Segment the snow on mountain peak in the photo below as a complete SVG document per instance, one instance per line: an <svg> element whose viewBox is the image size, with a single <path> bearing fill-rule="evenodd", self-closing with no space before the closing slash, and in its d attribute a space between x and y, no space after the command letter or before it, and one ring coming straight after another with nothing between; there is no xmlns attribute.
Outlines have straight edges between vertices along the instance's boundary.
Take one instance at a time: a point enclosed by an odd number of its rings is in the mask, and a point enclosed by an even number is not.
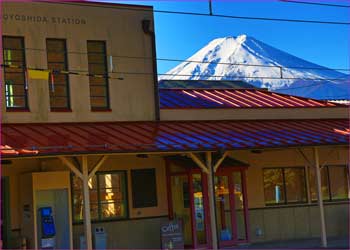
<svg viewBox="0 0 350 250"><path fill-rule="evenodd" d="M272 90L284 89L282 91L288 93L288 88L293 89L292 93L322 99L334 96L332 87L341 89L338 95L346 93L350 97L349 91L347 87L347 83L336 81L330 81L326 79L346 79L348 76L337 71L326 68L299 58L273 47L245 34L242 34L236 37L230 36L214 39L201 49L185 61L166 73L167 75L159 78L161 79L176 80L244 80L258 87L268 88ZM309 79L325 79L323 83L311 81ZM303 88L311 84L314 87Z"/></svg>
<svg viewBox="0 0 350 250"><path fill-rule="evenodd" d="M246 40L247 39L247 35L243 34L241 35L239 35L236 39L237 42L240 43L244 43Z"/></svg>

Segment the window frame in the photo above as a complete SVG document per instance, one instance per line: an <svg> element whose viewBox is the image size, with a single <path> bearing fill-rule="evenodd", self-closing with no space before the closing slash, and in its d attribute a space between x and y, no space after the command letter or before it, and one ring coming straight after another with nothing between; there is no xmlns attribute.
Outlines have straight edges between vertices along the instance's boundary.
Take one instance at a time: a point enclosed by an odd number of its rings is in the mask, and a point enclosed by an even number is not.
<svg viewBox="0 0 350 250"><path fill-rule="evenodd" d="M284 167L272 167L262 168L262 180L263 186L265 182L264 179L264 170L276 169L280 169L282 172L282 180L283 188L284 202L278 203L266 203L266 199L265 198L266 195L264 187L264 203L266 207L277 206L286 206L290 205L307 204L308 202L308 194L306 174L305 167L301 166L296 166L290 167L292 166L288 166ZM288 200L286 184L285 173L285 169L300 169L303 171L304 175L304 183L305 197L305 201L289 202Z"/></svg>
<svg viewBox="0 0 350 250"><path fill-rule="evenodd" d="M91 95L91 90L90 75L89 77L89 89L90 107L91 111L111 111L110 100L110 90L109 83L110 85L109 77L107 55L107 44L106 40L87 40L86 42L87 56L88 58L89 54L102 54L100 53L93 52L89 53L88 47L88 43L91 42L103 43L104 51L104 64L106 69L105 76L104 78L106 82L104 86L106 90L106 104L108 104L104 107L93 107L91 101L92 97L97 97ZM90 64L90 62L89 61L87 57L88 68ZM91 85L94 86L102 86L100 85ZM88 73L91 74L89 70L90 69L88 69ZM91 63L92 64L97 64L95 63Z"/></svg>
<svg viewBox="0 0 350 250"><path fill-rule="evenodd" d="M68 73L66 76L67 81L66 82L66 86L67 96L66 94L67 102L67 107L52 107L51 104L51 99L50 80L48 81L49 87L49 101L50 111L53 112L70 112L71 110L71 105L70 86L70 76ZM64 70L68 71L69 67L68 58L67 43L67 39L63 38L46 38L45 43L46 47L46 51L47 65L49 70L49 58L48 52L49 52L47 44L48 41L64 41L64 56L65 66L66 66ZM51 71L50 74L54 74ZM50 62L53 63L58 63L56 62Z"/></svg>
<svg viewBox="0 0 350 250"><path fill-rule="evenodd" d="M157 172L156 168L141 168L139 169L132 169L130 170L131 186L132 190L131 191L132 195L132 199L131 204L132 202L132 208L134 209L151 208L155 208L159 206L158 196L157 177ZM136 200L136 196L134 194L136 187L133 185L135 185L134 180L135 175L133 174L137 174L140 172L145 172L154 174L155 175L151 177L154 177L154 191L153 189L155 195L153 203L149 204L146 204L138 205L140 202Z"/></svg>
<svg viewBox="0 0 350 250"><path fill-rule="evenodd" d="M332 164L323 166L325 169L326 176L328 184L328 195L329 199L321 199L325 202L337 202L346 201L350 200L350 197L342 199L335 199L332 197L332 193L331 180L329 172L329 167L341 167L345 168L345 170L350 167L346 164L337 164L331 165ZM350 179L349 173L350 172L346 171L347 187L348 191L350 189L349 182L349 177ZM309 191L310 193L310 202L313 203L315 203L319 201L316 199L312 199L311 194L311 187ZM312 169L310 168L308 169L309 173L309 177L310 175L310 171L312 171ZM317 183L315 183L316 185L316 193L317 191ZM309 181L310 183L310 178Z"/></svg>
<svg viewBox="0 0 350 250"><path fill-rule="evenodd" d="M6 85L6 76L5 78L6 72L6 67L3 68L4 89L5 93L5 107L7 112L22 112L20 111L28 112L30 111L29 106L29 92L27 88L26 90L26 82L25 82L27 77L26 68L26 55L25 38L26 37L22 36L2 35L2 41L3 47L2 45L3 61L4 65L5 63L5 58L4 54L5 52L4 43L4 39L9 38L16 39L20 39L22 50L23 63L22 63L21 67L23 67L23 71L21 72L24 80L23 84L24 92L24 96L23 94L24 100L24 106L22 107L9 107L7 106L7 102ZM17 50L18 52L18 49L14 49Z"/></svg>
<svg viewBox="0 0 350 250"><path fill-rule="evenodd" d="M96 178L97 194L98 199L97 202L98 214L97 219L92 219L90 220L94 223L103 222L128 220L130 218L129 205L128 183L128 171L126 170L113 170L109 171L99 171L95 173ZM102 216L100 192L101 188L100 187L99 177L97 177L101 175L105 175L108 174L122 174L124 177L122 181L123 186L122 187L122 192L125 197L125 201L123 203L125 206L125 212L126 210L125 216L121 217L117 217L105 218ZM74 175L72 172L71 177L71 200L72 218L73 224L82 224L84 219L80 220L76 220L74 217L74 198L73 179ZM90 195L90 191L89 189L89 193ZM78 178L80 177L75 177Z"/></svg>

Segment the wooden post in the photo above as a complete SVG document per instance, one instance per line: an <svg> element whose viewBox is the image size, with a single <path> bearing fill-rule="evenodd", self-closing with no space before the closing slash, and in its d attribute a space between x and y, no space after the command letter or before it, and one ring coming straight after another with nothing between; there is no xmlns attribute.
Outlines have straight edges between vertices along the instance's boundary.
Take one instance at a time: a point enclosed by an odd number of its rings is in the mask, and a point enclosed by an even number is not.
<svg viewBox="0 0 350 250"><path fill-rule="evenodd" d="M206 163L208 171L208 192L209 202L210 222L211 229L212 249L214 250L218 249L217 230L216 223L215 202L215 196L214 177L214 173L212 163L212 156L211 152L206 152Z"/></svg>
<svg viewBox="0 0 350 250"><path fill-rule="evenodd" d="M90 205L89 188L88 184L89 178L88 165L87 156L82 156L82 174L83 180L82 178L83 184L83 194L84 202L83 200L84 212L84 230L85 234L86 246L88 250L92 250L92 233L91 226Z"/></svg>
<svg viewBox="0 0 350 250"><path fill-rule="evenodd" d="M321 235L322 247L326 248L327 246L327 240L326 229L324 212L323 199L322 194L321 175L320 170L319 157L318 148L314 146L315 171L316 172L317 184L317 189L318 205L320 213L321 229Z"/></svg>

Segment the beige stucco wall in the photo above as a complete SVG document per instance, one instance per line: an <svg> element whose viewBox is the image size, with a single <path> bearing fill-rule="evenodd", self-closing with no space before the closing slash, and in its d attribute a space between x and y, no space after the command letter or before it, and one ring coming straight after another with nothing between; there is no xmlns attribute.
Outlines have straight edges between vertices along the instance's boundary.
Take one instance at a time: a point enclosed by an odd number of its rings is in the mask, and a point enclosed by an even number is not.
<svg viewBox="0 0 350 250"><path fill-rule="evenodd" d="M250 151L234 151L230 153L231 156L241 161L249 163L250 166L247 171L247 182L248 202L249 208L260 208L265 206L264 201L264 197L263 180L262 169L266 167L305 167L309 165L297 149L289 149L287 150L264 150L259 154L253 153ZM349 164L349 149L344 147L321 147L319 150L320 164L339 165L344 165ZM314 161L312 148L303 148L302 150L310 162Z"/></svg>
<svg viewBox="0 0 350 250"><path fill-rule="evenodd" d="M349 118L349 107L336 107L334 108L276 108L254 109L245 108L237 109L161 109L160 114L161 120L245 120L268 119L336 119L340 118L345 119Z"/></svg>
<svg viewBox="0 0 350 250"><path fill-rule="evenodd" d="M161 249L160 229L161 223L166 222L168 217L164 216L165 217L157 217L138 219L134 219L122 221L113 222L97 223L92 223L92 228L103 226L107 234L107 243L109 249ZM80 236L84 235L83 225L73 225L74 249L80 249Z"/></svg>
<svg viewBox="0 0 350 250"><path fill-rule="evenodd" d="M129 218L138 218L158 216L167 216L168 212L166 186L165 164L162 157L149 155L149 158L139 158L135 156L110 156L101 167L98 171L123 170L127 171L128 181L127 179L128 186ZM68 168L62 164L62 162L56 158L44 158L42 159L31 159L13 160L11 165L2 165L2 175L10 177L10 193L11 215L11 225L12 229L19 229L21 224L20 207L20 176L26 173L37 172L46 172L68 170ZM132 206L132 194L131 175L130 173L131 169L142 169L145 168L156 168L157 196L157 207L142 208L134 209ZM91 156L89 159L90 168L96 163L99 157L95 156ZM50 181L46 184L49 185Z"/></svg>
<svg viewBox="0 0 350 250"><path fill-rule="evenodd" d="M69 122L102 121L151 120L155 118L155 111L153 85L153 71L151 59L137 59L123 58L117 56L142 57L152 58L152 48L151 37L143 33L141 22L145 19L153 20L152 8L148 8L144 11L122 10L120 4L116 7L108 5L65 3L2 2L2 35L17 36L24 36L26 51L26 63L28 68L47 68L46 45L46 38L53 38L66 39L67 47L68 54L68 65L70 71L88 71L86 40L106 40L107 55L113 55L114 72L147 72L152 74L139 75L131 74L108 73L110 77L116 78L122 76L124 80L109 79L111 112L90 112L89 83L87 76L70 75L70 96L72 112L49 112L49 85L47 80L41 80L29 79L29 87L28 91L30 112L6 112L4 87L2 95L2 121L6 123L15 122L31 123L38 122ZM75 18L81 20L79 24L58 24L58 18ZM22 16L46 17L48 22L23 21Z"/></svg>
<svg viewBox="0 0 350 250"><path fill-rule="evenodd" d="M128 174L128 182L129 220L93 223L93 227L98 226L104 226L109 233L108 238L108 246L115 248L123 247L146 248L155 248L160 247L159 224L167 219L168 211L165 163L162 155L148 155L148 158L141 158L131 155L127 156L111 156L98 171L121 170L126 170ZM258 154L247 151L231 151L230 156L250 164L247 173L247 187L249 212L251 242L262 241L315 237L319 236L319 218L316 204L311 203L292 206L265 207L262 170L265 167L282 167L305 166L306 162L296 149L265 150ZM68 170L57 158L43 158L41 159L31 159L13 160L11 165L3 165L2 174L10 177L11 226L13 230L19 229L21 220L19 208L19 176L24 173L40 171L44 172L51 171ZM156 168L158 206L151 208L133 209L130 170L138 168ZM327 231L330 236L339 236L346 235L348 227L346 223L339 223L347 220L348 204L338 203L326 203L326 217ZM339 165L349 164L348 148L342 147L321 147L319 151L321 164L325 163ZM79 237L83 232L82 224L73 226L74 247L79 247ZM312 148L302 148L305 155L312 161ZM93 166L98 160L100 156L89 156L89 165ZM257 228L262 230L262 236L255 235Z"/></svg>
<svg viewBox="0 0 350 250"><path fill-rule="evenodd" d="M276 208L268 208L250 209L249 211L250 231L251 241L253 242L270 241L275 241L291 239L300 239L320 237L320 230L321 230L319 210L316 204L311 205L282 207ZM349 237L349 202L339 202L337 203L325 203L325 209L326 231L328 237ZM261 234L257 233L259 230Z"/></svg>

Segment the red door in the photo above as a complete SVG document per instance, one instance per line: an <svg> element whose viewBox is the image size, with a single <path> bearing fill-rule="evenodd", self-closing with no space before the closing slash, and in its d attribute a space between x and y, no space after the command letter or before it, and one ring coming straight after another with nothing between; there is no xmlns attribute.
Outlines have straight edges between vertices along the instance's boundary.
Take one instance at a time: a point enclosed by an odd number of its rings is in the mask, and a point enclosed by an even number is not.
<svg viewBox="0 0 350 250"><path fill-rule="evenodd" d="M195 170L186 172L171 174L168 177L169 210L169 215L170 219L177 219L181 221L183 226L183 232L185 247L188 248L208 248L208 239L209 233L207 225L208 225L208 214L206 205L208 204L207 191L206 187L207 183L205 176L199 171Z"/></svg>
<svg viewBox="0 0 350 250"><path fill-rule="evenodd" d="M169 218L181 220L183 226L184 240L186 248L211 248L211 237L208 193L207 180L207 176L198 169L193 169L172 173L167 169L168 186ZM249 241L248 234L247 209L245 174L245 170L240 168L227 168L223 170L219 170L215 177L215 197L217 230L219 243L220 247L231 246L241 242L245 242Z"/></svg>
<svg viewBox="0 0 350 250"><path fill-rule="evenodd" d="M215 175L215 195L216 217L218 237L220 247L231 246L241 242L247 242L248 240L247 206L245 180L245 174L244 170L226 170L220 171Z"/></svg>

